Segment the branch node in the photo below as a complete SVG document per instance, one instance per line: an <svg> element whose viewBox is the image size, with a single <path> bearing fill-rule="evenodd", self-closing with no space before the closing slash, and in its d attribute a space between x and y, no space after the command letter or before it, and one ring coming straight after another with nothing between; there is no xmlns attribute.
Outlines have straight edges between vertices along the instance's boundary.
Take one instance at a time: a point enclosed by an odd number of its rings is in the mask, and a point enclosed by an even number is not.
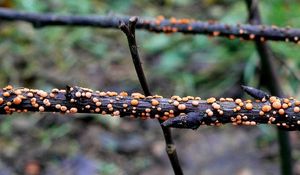
<svg viewBox="0 0 300 175"><path fill-rule="evenodd" d="M201 121L203 117L201 116L200 112L191 112L187 114L181 114L178 116L174 118L171 118L162 123L162 126L166 127L183 128L190 128L195 130L196 129L200 127Z"/></svg>
<svg viewBox="0 0 300 175"><path fill-rule="evenodd" d="M261 100L265 98L266 100L269 99L270 95L267 93L261 90L257 89L253 87L241 85L242 89L249 95L256 99Z"/></svg>
<svg viewBox="0 0 300 175"><path fill-rule="evenodd" d="M73 89L71 86L67 85L66 86L66 92L65 96L68 101L72 98L72 96L71 92Z"/></svg>
<svg viewBox="0 0 300 175"><path fill-rule="evenodd" d="M173 154L174 152L175 150L176 152L176 146L173 144L167 144L166 147L166 152L169 154Z"/></svg>
<svg viewBox="0 0 300 175"><path fill-rule="evenodd" d="M138 20L138 17L136 16L134 16L130 18L129 21L129 26L128 24L130 32L134 38L135 35L135 32L136 24Z"/></svg>
<svg viewBox="0 0 300 175"><path fill-rule="evenodd" d="M129 36L130 32L128 27L125 23L124 21L119 21L119 28L127 35L125 36Z"/></svg>

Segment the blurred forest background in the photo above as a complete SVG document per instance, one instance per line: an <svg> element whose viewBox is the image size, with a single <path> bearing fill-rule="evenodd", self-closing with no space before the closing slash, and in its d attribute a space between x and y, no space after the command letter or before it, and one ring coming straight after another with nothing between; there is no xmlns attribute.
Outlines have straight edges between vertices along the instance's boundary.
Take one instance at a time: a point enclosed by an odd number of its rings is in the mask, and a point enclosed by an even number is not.
<svg viewBox="0 0 300 175"><path fill-rule="evenodd" d="M115 118L109 116L93 115L71 115L27 113L8 116L0 116L0 175L23 174L33 175L44 174L50 175L121 174L138 174L149 175L173 173L165 151L165 145L160 127L156 120L145 121ZM49 90L55 87L63 88L67 85L77 85L94 89L116 91L142 92L131 59L125 35L120 30L112 29L69 27L47 27L35 30L30 24L22 22L6 22L0 20L0 86L11 85ZM159 34L137 30L137 40L146 75L152 92L167 97L174 95L191 95L206 98L212 96L243 97L244 93L240 89L241 84L257 87L259 74L259 59L253 42L208 37L203 35ZM220 127L202 127L195 131L179 129L173 130L180 161L186 174L200 174L204 175L221 174L227 175L280 174L275 128L269 126L241 127L227 125ZM146 17L154 17L161 15L166 17L191 18L202 20L216 20L228 24L246 23L248 15L244 1L228 0L160 0L154 1L114 0L75 0L64 1L58 0L0 0L1 6L30 12L85 15L89 14L106 15L134 15ZM281 81L285 94L300 98L299 78L300 56L299 46L293 43L269 42L273 50ZM261 0L260 5L263 23L267 25L290 26L300 29L300 2L296 0ZM295 171L300 175L300 132L290 132L295 162Z"/></svg>

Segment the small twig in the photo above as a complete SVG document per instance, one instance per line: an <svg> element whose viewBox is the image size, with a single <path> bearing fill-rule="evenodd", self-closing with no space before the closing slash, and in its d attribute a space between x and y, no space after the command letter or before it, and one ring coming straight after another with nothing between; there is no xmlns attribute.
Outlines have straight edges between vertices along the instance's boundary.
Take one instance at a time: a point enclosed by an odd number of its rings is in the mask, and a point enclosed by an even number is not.
<svg viewBox="0 0 300 175"><path fill-rule="evenodd" d="M272 58L271 50L267 44L256 40L255 43L258 52L260 56L261 64L261 77L260 82L268 88L272 94L283 97L283 93L278 77L277 72L275 69L274 61L273 63ZM292 171L292 156L289 135L289 133L278 129L278 139L280 152L281 162L281 175L289 175L293 174ZM246 0L246 2L249 14L249 23L257 25L261 24L261 20L260 13L258 6L259 1L255 0Z"/></svg>
<svg viewBox="0 0 300 175"><path fill-rule="evenodd" d="M127 26L124 22L120 22L120 29L124 32L127 37L128 42L130 51L135 68L138 78L143 90L145 95L147 96L151 95L146 79L144 73L142 66L142 64L140 60L135 37L135 25L137 21L137 17L133 17L129 19L129 23Z"/></svg>
<svg viewBox="0 0 300 175"><path fill-rule="evenodd" d="M136 17L131 17L127 26L122 20L120 23L120 29L126 34L129 46L130 51L135 68L139 81L146 96L151 96L151 93L147 84L147 83L142 66L138 52L135 35L135 29L138 18ZM166 127L162 125L160 125L163 132L166 145L166 151L172 166L175 175L182 175L183 173L181 166L179 162L177 154L175 145L173 141L172 136L171 129ZM158 119L158 120L160 124L164 121L159 119Z"/></svg>
<svg viewBox="0 0 300 175"><path fill-rule="evenodd" d="M258 89L252 88L254 87L244 86L243 85L241 86L244 91L254 98L260 100L266 99L267 101L270 97L270 95L263 91Z"/></svg>
<svg viewBox="0 0 300 175"><path fill-rule="evenodd" d="M245 40L256 40L263 41L268 40L300 43L300 30L298 29L286 27L287 28L281 28L273 25L271 26L240 24L232 25L219 23L214 21L197 21L193 19L185 19L187 18L177 19L174 18L166 19L160 16L158 18L149 20L141 19L137 22L136 27L138 29L143 29L152 32L177 33L178 32L186 34L201 34L215 36L227 37L231 39L238 38ZM97 16L93 15L87 16L78 16L74 15L64 16L56 15L48 13L47 14L43 14L24 12L20 12L3 8L0 8L0 20L18 21L17 20L29 22L35 27L40 28L48 26L75 26L90 27L113 28L118 28L119 24L119 21L127 21L131 17L125 16L121 17L111 16Z"/></svg>

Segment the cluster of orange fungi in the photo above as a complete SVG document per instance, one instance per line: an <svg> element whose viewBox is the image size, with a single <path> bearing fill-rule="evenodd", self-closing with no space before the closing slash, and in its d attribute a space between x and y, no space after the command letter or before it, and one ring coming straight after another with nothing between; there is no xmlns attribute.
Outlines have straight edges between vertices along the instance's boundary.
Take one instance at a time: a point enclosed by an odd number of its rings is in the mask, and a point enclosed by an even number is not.
<svg viewBox="0 0 300 175"><path fill-rule="evenodd" d="M90 89L75 86L60 90L55 88L48 92L41 90L25 88L18 88L14 89L10 84L0 92L0 108L3 113L10 114L14 112L41 111L39 112L84 113L99 113L104 115L109 114L113 116L129 116L133 118L140 118L144 119L153 118L159 118L163 120L196 111L202 111L202 124L219 126L225 123L221 118L230 117L230 122L234 125L256 125L258 117L267 123L285 127L295 127L295 125L300 125L299 115L300 109L300 101L290 98L280 98L273 96L267 99L257 100L246 100L227 98L221 98L217 99L212 97L202 101L200 97L186 96L187 97L173 96L170 98L164 98L158 95L150 96L145 96L140 93L133 93L130 95L126 92L119 93L110 91L94 91ZM285 120L286 117L290 120Z"/></svg>

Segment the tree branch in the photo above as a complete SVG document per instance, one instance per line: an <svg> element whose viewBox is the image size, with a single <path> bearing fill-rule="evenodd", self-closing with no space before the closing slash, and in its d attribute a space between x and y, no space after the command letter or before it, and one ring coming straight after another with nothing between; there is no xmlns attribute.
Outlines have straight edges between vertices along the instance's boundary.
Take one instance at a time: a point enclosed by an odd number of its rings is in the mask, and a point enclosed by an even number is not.
<svg viewBox="0 0 300 175"><path fill-rule="evenodd" d="M187 18L177 19L174 18L166 19L160 16L155 19L140 19L136 26L137 29L143 29L152 32L158 32L171 33L178 32L186 34L202 34L206 35L227 37L231 39L235 38L239 38L243 40L252 40L263 41L267 40L293 42L300 44L300 30L298 29L286 27L287 28L281 28L273 25L271 26L240 24L232 25L219 23L214 21L197 21L193 19L185 19ZM119 28L119 21L128 21L130 17L126 16L121 17L111 16L97 16L93 15L87 16L78 16L74 15L66 16L61 16L48 13L49 14L43 14L24 12L20 12L3 8L0 8L0 19L4 20L15 21L19 20L31 23L34 27L39 28L50 26L75 26L90 27L113 28Z"/></svg>
<svg viewBox="0 0 300 175"><path fill-rule="evenodd" d="M138 51L138 47L136 43L135 28L138 21L138 17L130 17L129 21L127 26L123 21L120 21L120 29L124 32L127 37L129 47L132 58L139 81L146 96L151 96L151 92L150 92L142 66L139 55ZM175 145L173 141L172 136L171 129L163 126L164 125L160 125L161 128L163 132L166 145L166 151L172 166L175 175L182 175L183 173L181 166L179 162L177 154ZM159 123L161 124L164 120L158 119Z"/></svg>
<svg viewBox="0 0 300 175"><path fill-rule="evenodd" d="M235 125L246 125L269 124L280 126L284 129L289 130L300 130L300 101L292 98L279 98L272 95L269 99L255 100L246 100L227 98L216 99L212 97L202 101L199 97L194 97L190 96L184 97L174 96L170 98L164 98L158 95L144 97L141 93L132 93L130 97L126 92L103 92L75 86L60 90L54 89L50 92L36 89L20 88L13 89L10 85L0 90L0 114L11 114L14 112L50 112L73 113L86 113L109 114L113 116L139 118L143 119L156 118L166 120L163 125L174 127L195 129L201 125L218 126L228 123ZM177 121L181 118L181 123Z"/></svg>

